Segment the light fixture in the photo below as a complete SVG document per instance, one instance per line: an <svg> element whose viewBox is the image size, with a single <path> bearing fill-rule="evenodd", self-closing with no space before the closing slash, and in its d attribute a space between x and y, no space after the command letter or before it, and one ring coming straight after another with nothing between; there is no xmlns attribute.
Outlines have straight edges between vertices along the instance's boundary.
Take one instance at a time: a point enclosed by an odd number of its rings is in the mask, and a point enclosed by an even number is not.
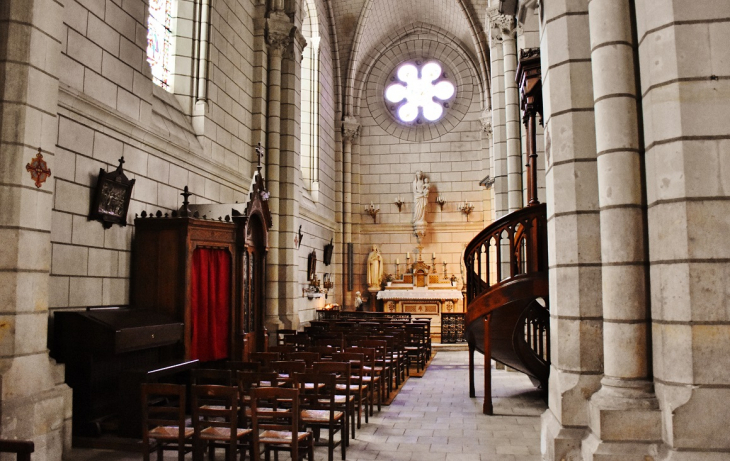
<svg viewBox="0 0 730 461"><path fill-rule="evenodd" d="M399 213L401 210L401 208L404 204L405 203L401 197L397 197L394 203L398 208Z"/></svg>
<svg viewBox="0 0 730 461"><path fill-rule="evenodd" d="M440 206L441 210L442 211L443 211L443 207L445 203L445 198L441 195L439 195L436 199L436 203Z"/></svg>
<svg viewBox="0 0 730 461"><path fill-rule="evenodd" d="M373 219L373 222L376 223L376 218L377 214L380 210L380 208L375 206L372 202L367 206L365 208L365 212L370 215Z"/></svg>
<svg viewBox="0 0 730 461"><path fill-rule="evenodd" d="M461 204L457 207L458 211L459 211L465 214L468 221L468 215L473 211L474 207L474 205L465 201L465 202Z"/></svg>

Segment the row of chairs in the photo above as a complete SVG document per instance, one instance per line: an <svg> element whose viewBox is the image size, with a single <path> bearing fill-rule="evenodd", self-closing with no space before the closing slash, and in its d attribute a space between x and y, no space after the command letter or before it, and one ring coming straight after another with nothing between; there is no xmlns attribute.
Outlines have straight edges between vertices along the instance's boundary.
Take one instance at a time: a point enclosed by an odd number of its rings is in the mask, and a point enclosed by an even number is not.
<svg viewBox="0 0 730 461"><path fill-rule="evenodd" d="M315 362L311 369L307 369L304 362L280 362L272 365L279 371L233 371L224 369L198 369L192 371L191 400L191 418L188 424L186 413L187 391L185 385L171 384L146 384L142 385L144 461L148 461L151 449L156 450L158 461L162 460L163 450L176 450L180 461L184 459L186 453L193 452L193 460L200 460L207 448L210 458L214 459L215 448L223 447L226 451L226 460L233 461L240 455L241 460L248 451L252 459L259 459L262 445L268 461L271 452L290 451L294 460L305 457L313 460L313 440L318 439L323 428L328 431L328 460L333 461L335 446L341 445L342 459L346 459L346 447L349 443L349 426L354 423L353 414L359 410L362 400L355 399L355 393L363 391L354 383L352 363L358 360L362 363L362 354L336 356L339 361ZM335 442L335 436L339 431L341 440ZM230 368L238 368L235 362Z"/></svg>

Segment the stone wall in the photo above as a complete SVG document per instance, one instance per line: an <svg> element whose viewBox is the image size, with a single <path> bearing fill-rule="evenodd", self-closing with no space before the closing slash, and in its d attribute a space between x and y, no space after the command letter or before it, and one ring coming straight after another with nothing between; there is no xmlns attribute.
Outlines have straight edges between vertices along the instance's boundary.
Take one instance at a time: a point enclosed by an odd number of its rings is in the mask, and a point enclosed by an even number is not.
<svg viewBox="0 0 730 461"><path fill-rule="evenodd" d="M483 134L481 118L483 109L485 85L467 52L453 38L440 36L441 31L424 31L421 35L395 39L391 48L379 50L363 88L364 98L360 105L361 129L358 146L353 155L353 218L356 247L355 264L355 290L366 292L366 259L372 245L376 244L384 257L386 273L395 273L396 258L400 260L400 274L404 271L407 251L411 253L411 262L415 262L417 241L412 226L414 203L412 185L416 171L421 170L430 181L431 191L426 212L427 234L423 240L425 261L430 265L432 253L436 254L436 270L442 275L445 260L448 274L461 278L461 260L465 244L484 227L485 220L491 215L489 195L479 183L488 173L488 166L484 160L488 157L489 141ZM456 99L440 121L423 126L408 127L399 122L387 108L383 96L388 77L401 62L413 60L425 63L429 59L439 60L456 85ZM370 202L380 208L375 223L363 210ZM465 201L473 204L474 209L468 218L456 208ZM400 209L393 203L400 197L405 203ZM443 208L435 201L440 195L445 201Z"/></svg>

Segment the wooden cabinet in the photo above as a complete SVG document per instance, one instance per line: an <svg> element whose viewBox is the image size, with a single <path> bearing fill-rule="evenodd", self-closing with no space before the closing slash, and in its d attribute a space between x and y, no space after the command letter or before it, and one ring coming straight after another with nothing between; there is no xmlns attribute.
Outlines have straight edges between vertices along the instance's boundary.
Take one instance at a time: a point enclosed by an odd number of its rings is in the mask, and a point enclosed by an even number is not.
<svg viewBox="0 0 730 461"><path fill-rule="evenodd" d="M135 219L135 236L133 245L132 288L131 302L134 307L163 312L184 323L185 360L198 359L202 361L223 358L219 352L212 358L199 357L200 345L206 346L208 341L218 342L225 328L226 344L226 359L243 360L250 351L264 350L266 333L264 328L265 306L265 262L268 249L268 231L272 223L268 205L268 197L261 175L257 172L254 179L249 202L243 215L216 219L205 219L192 216L185 203L181 212L174 212L172 216L148 215ZM226 305L225 322L215 321L201 317L201 312ZM214 298L200 298L200 291L215 293ZM200 282L200 273L209 278L210 286ZM199 264L209 265L211 273L206 275L206 269ZM202 251L207 252L212 258L201 257ZM218 267L227 266L227 270L216 272ZM214 329L206 324L211 321Z"/></svg>

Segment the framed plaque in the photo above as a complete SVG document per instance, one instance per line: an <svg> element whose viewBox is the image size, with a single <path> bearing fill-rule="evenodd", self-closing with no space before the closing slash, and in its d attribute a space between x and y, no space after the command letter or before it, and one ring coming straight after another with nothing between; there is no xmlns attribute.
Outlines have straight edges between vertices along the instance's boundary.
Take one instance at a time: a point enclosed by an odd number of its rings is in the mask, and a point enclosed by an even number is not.
<svg viewBox="0 0 730 461"><path fill-rule="evenodd" d="M120 164L114 172L109 173L101 169L99 175L94 195L92 200L89 220L96 220L100 221L105 229L110 228L114 223L123 226L127 225L126 219L135 179L129 180L123 172L124 157L119 160Z"/></svg>

